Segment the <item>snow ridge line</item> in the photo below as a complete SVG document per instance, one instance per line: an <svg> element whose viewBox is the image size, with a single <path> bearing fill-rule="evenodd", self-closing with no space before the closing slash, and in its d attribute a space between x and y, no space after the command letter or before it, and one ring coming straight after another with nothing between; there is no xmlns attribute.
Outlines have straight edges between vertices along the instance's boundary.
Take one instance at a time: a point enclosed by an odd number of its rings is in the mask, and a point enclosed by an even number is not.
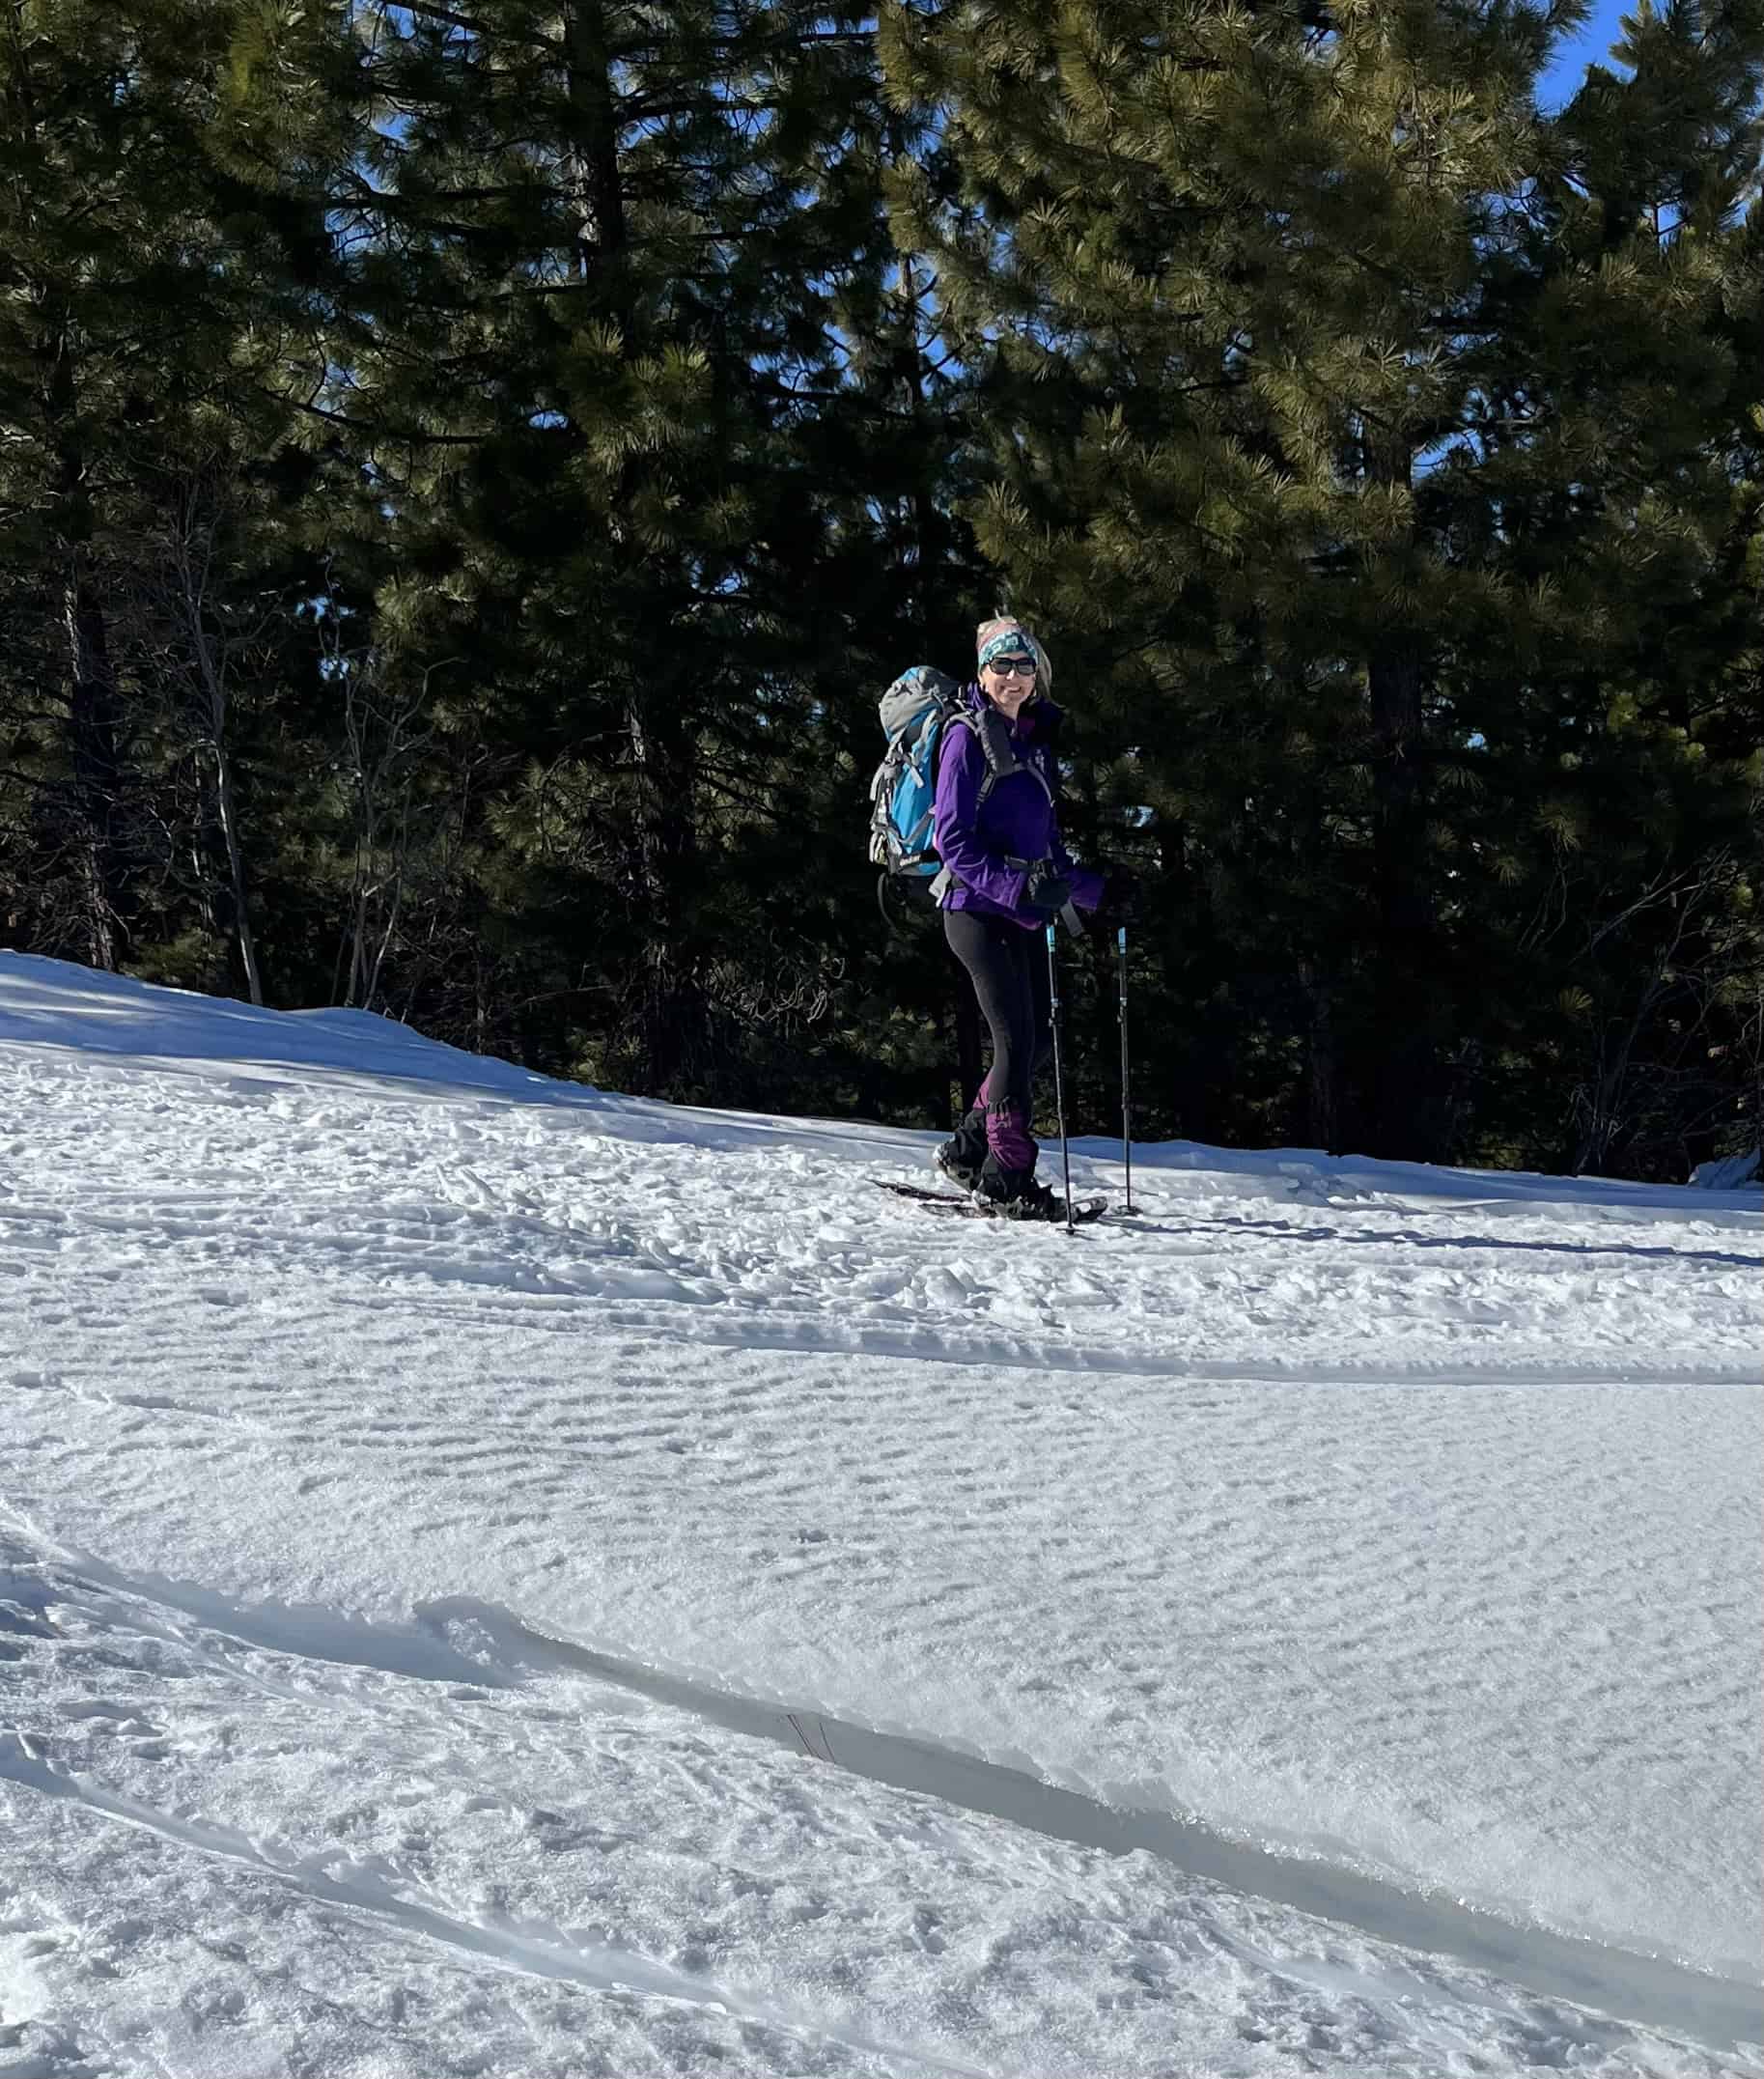
<svg viewBox="0 0 1764 2079"><path fill-rule="evenodd" d="M803 1307L795 1328L789 1305L772 1299L725 1327L704 1304L686 1311L676 1306L644 1306L569 1293L512 1292L487 1295L459 1309L459 1319L480 1320L492 1309L511 1308L523 1314L523 1326L577 1336L582 1313L591 1314L598 1329L631 1332L691 1346L771 1351L789 1355L850 1356L1055 1373L1094 1373L1230 1385L1481 1388L1664 1386L1712 1390L1757 1388L1756 1365L1694 1366L1652 1353L1645 1363L1574 1363L1556 1366L1495 1360L1483 1367L1403 1352L1397 1362L1348 1363L1300 1354L1287 1364L1228 1359L1167 1358L1153 1347L1065 1345L1008 1336L963 1343L942 1328L854 1327L838 1335L826 1333L825 1314ZM383 1303L343 1294L333 1304L375 1314ZM431 1315L440 1319L446 1309L434 1305Z"/></svg>
<svg viewBox="0 0 1764 2079"><path fill-rule="evenodd" d="M188 1582L127 1573L43 1533L21 1512L0 1506L0 1515L100 1595L174 1610L222 1636L299 1659L484 1690L518 1689L533 1672L580 1674L888 1786L926 1795L1050 1838L1113 1853L1147 1852L1190 1876L1303 1912L1380 1941L1439 1954L1553 1998L1729 2052L1764 2045L1764 1988L1653 1955L1570 1936L1326 1862L1247 1845L1190 1815L1110 1805L1102 1796L1056 1786L1030 1771L919 1736L881 1730L800 1704L767 1700L534 1628L499 1606L472 1597L443 1597L415 1606L413 1628L309 1605L249 1604ZM744 2018L848 2041L829 2026L745 2008L705 1984L615 1950L588 1965L579 1951L434 1912L399 1896L373 1871L353 1871L346 1884L312 1858L284 1867L233 1830L156 1812L54 1768L23 1736L0 1730L0 1780L80 1802L111 1817L150 1827L194 1849L246 1861L327 1902L404 1921L417 1932L544 1977L725 2007ZM981 2075L915 2051L850 2040L973 2079ZM1498 1986L1488 1994L1491 2010L1506 2011Z"/></svg>
<svg viewBox="0 0 1764 2079"><path fill-rule="evenodd" d="M1435 1953L1603 2014L1691 2038L1724 2052L1764 2043L1764 1988L1689 1968L1666 1958L1569 1936L1463 1903L1445 1895L1415 1892L1330 1863L1276 1853L1241 1842L1196 1819L1149 1809L1128 1810L933 1740L879 1730L798 1705L792 1708L661 1672L530 1627L505 1611L470 1598L448 1598L419 1606L418 1620L444 1633L456 1625L499 1655L505 1673L524 1666L575 1671L705 1718L728 1729L793 1747L812 1759L896 1788L925 1794L1055 1839L1114 1853L1146 1852L1193 1876L1341 1924L1374 1939Z"/></svg>
<svg viewBox="0 0 1764 2079"><path fill-rule="evenodd" d="M1135 1234L1190 1238L1201 1234L1255 1237L1282 1247L1293 1242L1501 1254L1518 1253L1583 1258L1613 1255L1641 1260L1749 1270L1764 1268L1764 1251L1610 1240L1538 1240L1521 1236L1428 1234L1407 1225L1363 1232L1279 1217L1204 1215L1179 1205L1110 1215L1114 1226ZM619 1252L617 1240L573 1219L518 1209L461 1162L448 1169L448 1183L475 1187L473 1199L415 1195L387 1198L357 1186L353 1198L333 1189L307 1194L309 1204L335 1220L357 1216L371 1240L434 1247L453 1228L490 1228L546 1245L578 1248L590 1258ZM69 1199L43 1203L14 1193L6 1202L8 1216L69 1227L85 1225L109 1233L185 1238L228 1232L238 1208L262 1205L261 1193L246 1190L158 1188L151 1177L138 1186L106 1188L91 1185ZM270 1226L262 1238L286 1250L319 1250L344 1237ZM278 1194L278 1211L298 1211L303 1199L298 1192ZM1756 1223L1750 1215L1733 1224L1736 1235L1751 1235ZM1433 1209L1403 1207L1399 1217L1412 1222ZM1323 1210L1354 1210L1356 1200L1329 1201ZM871 1178L892 1192L908 1190L900 1181ZM1086 1195L1107 1186L1094 1176L1083 1186ZM1465 1207L1442 1208L1441 1218L1463 1214Z"/></svg>

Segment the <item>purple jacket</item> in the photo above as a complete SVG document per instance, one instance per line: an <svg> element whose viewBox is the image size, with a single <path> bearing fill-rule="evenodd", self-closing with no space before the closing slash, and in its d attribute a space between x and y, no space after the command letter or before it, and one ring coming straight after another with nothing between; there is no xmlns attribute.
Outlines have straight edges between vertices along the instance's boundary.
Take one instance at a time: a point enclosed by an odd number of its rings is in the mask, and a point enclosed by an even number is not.
<svg viewBox="0 0 1764 2079"><path fill-rule="evenodd" d="M1007 859L1030 862L1049 857L1071 882L1076 904L1094 911L1103 896L1102 877L1073 864L1060 836L1052 794L1058 782L1051 742L1062 717L1050 702L1037 698L1025 704L1015 724L1007 724L975 684L965 688L964 699L976 726L947 725L939 750L934 815L934 844L951 878L939 907L1006 916L1027 929L1042 929L1050 919L1023 907L1027 865L1008 865ZM1017 761L1032 770L1003 773L981 801L989 767L977 726L988 717Z"/></svg>

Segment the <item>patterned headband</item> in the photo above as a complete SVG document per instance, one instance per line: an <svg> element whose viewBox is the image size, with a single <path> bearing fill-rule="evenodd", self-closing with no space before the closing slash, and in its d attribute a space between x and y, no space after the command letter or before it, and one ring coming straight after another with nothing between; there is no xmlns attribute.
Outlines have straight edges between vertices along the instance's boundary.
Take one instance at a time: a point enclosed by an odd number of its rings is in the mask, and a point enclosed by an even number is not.
<svg viewBox="0 0 1764 2079"><path fill-rule="evenodd" d="M984 669L1000 657L1027 654L1034 660L1039 672L1042 662L1041 651L1034 638L1019 625L1010 624L992 635L981 645L978 655L978 668Z"/></svg>

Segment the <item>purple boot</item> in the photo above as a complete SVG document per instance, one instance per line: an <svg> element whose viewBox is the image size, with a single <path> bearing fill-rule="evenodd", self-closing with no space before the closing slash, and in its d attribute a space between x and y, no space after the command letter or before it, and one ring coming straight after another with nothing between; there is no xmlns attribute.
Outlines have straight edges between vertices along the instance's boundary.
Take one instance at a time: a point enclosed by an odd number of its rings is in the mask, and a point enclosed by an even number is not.
<svg viewBox="0 0 1764 2079"><path fill-rule="evenodd" d="M986 1127L988 1149L976 1193L1003 1217L1027 1220L1063 1220L1065 1212L1051 1192L1034 1179L1038 1149L1022 1110L1008 1103L988 1109Z"/></svg>

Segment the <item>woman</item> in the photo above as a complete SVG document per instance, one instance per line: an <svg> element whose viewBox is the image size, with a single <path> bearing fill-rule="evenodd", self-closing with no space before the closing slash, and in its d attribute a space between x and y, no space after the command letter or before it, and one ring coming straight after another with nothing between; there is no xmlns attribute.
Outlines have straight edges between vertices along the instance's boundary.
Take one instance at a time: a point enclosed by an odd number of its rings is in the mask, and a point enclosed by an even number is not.
<svg viewBox="0 0 1764 2079"><path fill-rule="evenodd" d="M1034 1177L1038 1149L1032 1132L1034 1078L1050 1047L1050 975L1043 933L1070 904L1094 911L1103 897L1103 879L1073 864L1060 837L1055 798L1057 775L1053 749L1062 716L1048 697L1052 670L1044 646L1014 617L982 623L977 635L977 680L966 688L965 714L946 731L939 757L933 829L943 868L939 900L947 943L968 973L992 1036L992 1065L972 1107L936 1159L944 1174L1013 1218L1061 1218L1064 1210Z"/></svg>

